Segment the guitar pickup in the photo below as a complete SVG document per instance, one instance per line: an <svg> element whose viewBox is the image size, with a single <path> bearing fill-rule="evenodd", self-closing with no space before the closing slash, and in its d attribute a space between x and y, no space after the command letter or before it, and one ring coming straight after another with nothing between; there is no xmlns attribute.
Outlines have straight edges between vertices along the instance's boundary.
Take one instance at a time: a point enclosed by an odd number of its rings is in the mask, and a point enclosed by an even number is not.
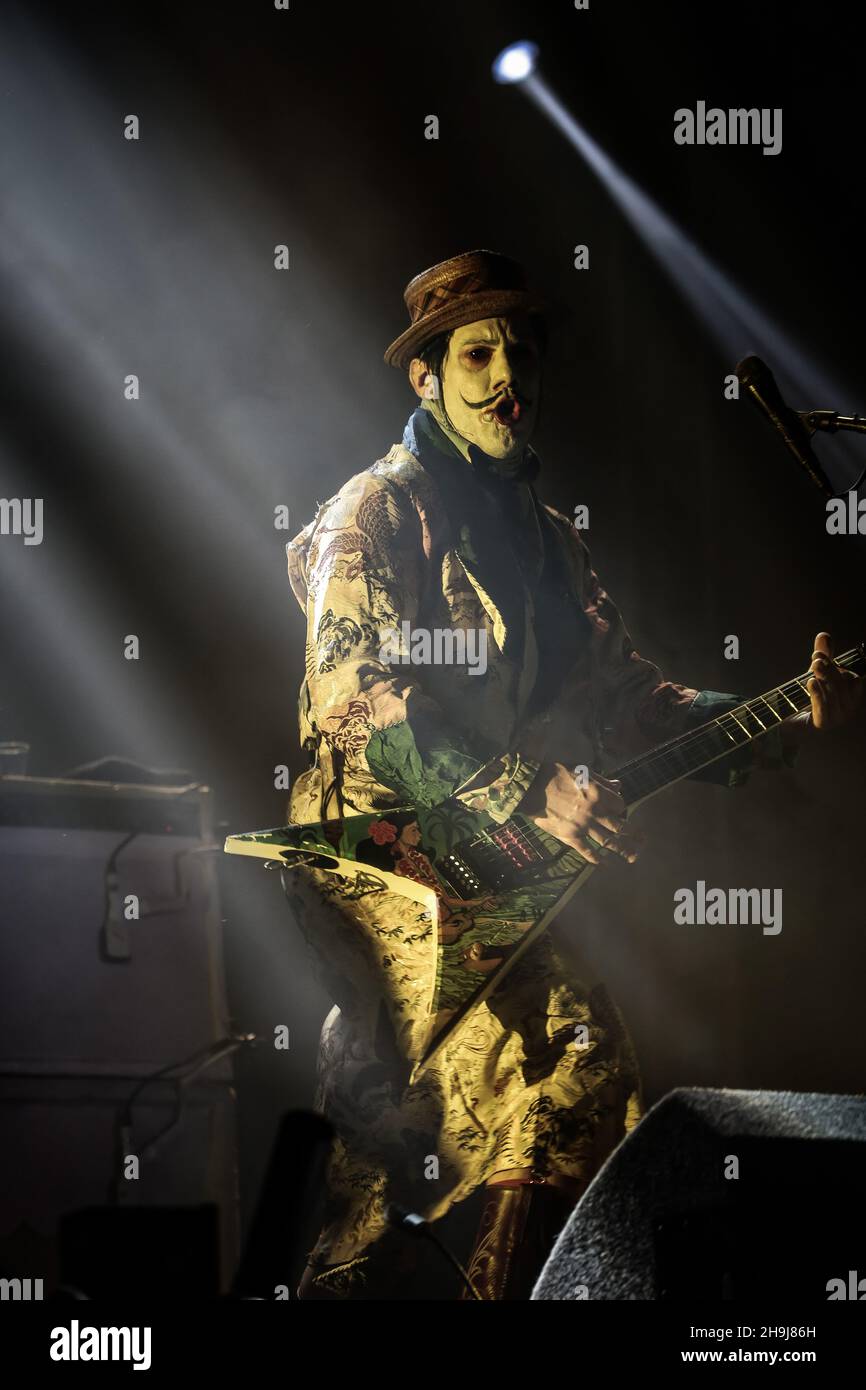
<svg viewBox="0 0 866 1390"><path fill-rule="evenodd" d="M463 898L470 898L479 895L483 889L481 881L466 861L454 852L451 852L436 862L436 868L441 877L447 882L457 896Z"/></svg>

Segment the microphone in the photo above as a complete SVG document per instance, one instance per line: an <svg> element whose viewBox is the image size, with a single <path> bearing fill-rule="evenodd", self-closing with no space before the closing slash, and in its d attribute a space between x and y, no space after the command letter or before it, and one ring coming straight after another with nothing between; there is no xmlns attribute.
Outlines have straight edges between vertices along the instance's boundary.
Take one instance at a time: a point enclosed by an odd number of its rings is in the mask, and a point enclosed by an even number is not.
<svg viewBox="0 0 866 1390"><path fill-rule="evenodd" d="M834 496L834 490L813 453L810 441L811 435L799 413L786 406L770 368L759 358L752 354L742 360L735 369L736 375L755 406L778 432L789 451L809 475L813 483L829 496Z"/></svg>

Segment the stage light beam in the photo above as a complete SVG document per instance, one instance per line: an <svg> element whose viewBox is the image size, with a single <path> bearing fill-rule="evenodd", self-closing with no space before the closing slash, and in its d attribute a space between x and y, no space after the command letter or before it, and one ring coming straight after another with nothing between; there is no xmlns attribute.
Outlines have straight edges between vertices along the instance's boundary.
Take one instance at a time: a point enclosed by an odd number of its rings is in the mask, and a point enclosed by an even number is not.
<svg viewBox="0 0 866 1390"><path fill-rule="evenodd" d="M729 362L729 371L746 352L756 352L771 364L786 397L797 405L830 402L830 408L857 409L856 394L837 381L766 314L752 300L598 145L550 88L536 69L538 50L535 44L516 44L502 51L492 65L495 80L519 84L521 90L566 138L603 185L618 208ZM836 451L845 468L861 472L861 452L848 436L837 440ZM520 49L533 50L531 65L521 67ZM835 484L840 488L852 486L850 482ZM499 75L503 68L512 75Z"/></svg>

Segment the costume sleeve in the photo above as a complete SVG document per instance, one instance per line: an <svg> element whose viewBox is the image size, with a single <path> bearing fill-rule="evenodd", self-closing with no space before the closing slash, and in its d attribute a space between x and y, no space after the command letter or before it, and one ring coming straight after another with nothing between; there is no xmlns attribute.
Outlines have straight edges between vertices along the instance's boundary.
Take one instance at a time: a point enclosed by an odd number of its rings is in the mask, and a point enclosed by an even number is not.
<svg viewBox="0 0 866 1390"><path fill-rule="evenodd" d="M698 780L734 788L743 785L753 771L776 771L794 766L798 753L796 745L784 742L781 725L776 725L765 735L743 748L693 774L690 780ZM709 690L701 690L687 712L687 729L695 728L728 712L744 702L745 697L726 694Z"/></svg>
<svg viewBox="0 0 866 1390"><path fill-rule="evenodd" d="M614 745L650 747L713 720L742 702L742 696L707 690L700 691L665 679L657 666L636 651L618 609L592 567L589 552L581 538L576 537L584 558L582 603L593 630L595 666L598 671L603 739L609 737ZM744 783L752 769L774 769L792 763L795 755L784 747L778 727L760 739L693 775L695 779L736 787Z"/></svg>
<svg viewBox="0 0 866 1390"><path fill-rule="evenodd" d="M432 807L454 794L498 822L506 821L519 804L539 765L510 752L487 762L473 755L460 733L449 724L440 707L424 693L411 666L394 663L388 644L393 634L416 622L426 563L418 514L403 491L375 473L358 474L320 512L313 527L305 569L307 629L306 674L309 725L328 746L333 766L339 768L344 802L363 811L394 803L395 793L401 803Z"/></svg>

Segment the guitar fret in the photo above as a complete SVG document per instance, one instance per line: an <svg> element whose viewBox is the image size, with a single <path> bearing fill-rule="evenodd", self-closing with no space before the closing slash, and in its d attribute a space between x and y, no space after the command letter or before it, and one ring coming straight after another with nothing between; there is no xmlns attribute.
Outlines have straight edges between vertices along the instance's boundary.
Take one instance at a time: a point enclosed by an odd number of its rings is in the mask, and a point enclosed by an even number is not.
<svg viewBox="0 0 866 1390"><path fill-rule="evenodd" d="M770 701L765 695L760 698L760 703L776 718L779 723L783 722L782 716L778 712Z"/></svg>
<svg viewBox="0 0 866 1390"><path fill-rule="evenodd" d="M653 794L664 787L722 758L735 747L744 747L754 739L760 738L792 715L810 708L811 698L807 683L811 673L807 672L741 705L703 726L633 760L611 774L621 780L625 799L631 804ZM866 650L861 645L835 659L842 669L863 668L866 663ZM766 719L772 713L773 721Z"/></svg>
<svg viewBox="0 0 866 1390"><path fill-rule="evenodd" d="M646 767L640 766L621 777L626 801L637 800L650 793L654 788L649 771Z"/></svg>
<svg viewBox="0 0 866 1390"><path fill-rule="evenodd" d="M731 754L733 748L742 747L771 730L756 711L761 705L781 723L788 710L796 713L810 705L808 672L775 689L652 750L607 773L620 781L626 803L631 804ZM553 861L554 869L547 879L557 890L551 906L529 926L520 941L492 971L478 990L452 1013L449 1021L427 1048L415 1070L423 1069L467 1016L501 981L525 950L529 949L564 903L579 886L580 874L557 864L559 857L548 849L547 836L532 827L532 822L518 826L509 821L493 831L506 846L504 852L487 831L476 832L469 844L493 860L494 873L482 886L487 891L506 892L520 886L520 870L529 868L525 882L530 889L545 875L545 861ZM866 644L836 659L841 669L857 669L861 675L866 667ZM533 856L528 865L508 853L508 846L521 848ZM554 883L558 875L567 886L564 891Z"/></svg>
<svg viewBox="0 0 866 1390"><path fill-rule="evenodd" d="M809 671L779 686L634 759L608 774L620 782L625 805L632 805L742 748L809 706L811 699L807 684ZM508 883L508 875L525 869L531 873L554 857L543 833L522 815L518 824L511 819L502 825L477 831L466 846L483 877L492 872L495 883ZM866 663L866 650L861 646L836 659L842 669L863 668Z"/></svg>

